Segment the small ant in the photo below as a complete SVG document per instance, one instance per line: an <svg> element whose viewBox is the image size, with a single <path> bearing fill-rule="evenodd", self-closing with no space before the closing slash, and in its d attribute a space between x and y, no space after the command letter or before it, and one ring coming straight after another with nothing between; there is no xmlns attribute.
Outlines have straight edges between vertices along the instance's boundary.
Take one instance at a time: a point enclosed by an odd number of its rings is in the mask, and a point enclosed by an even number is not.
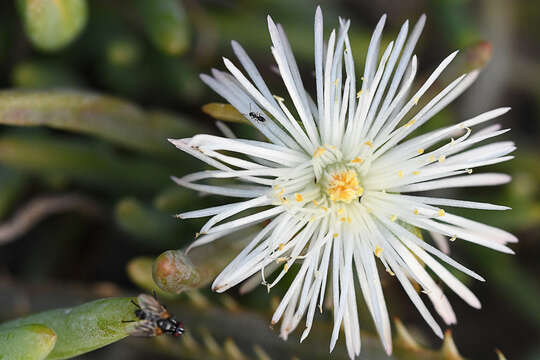
<svg viewBox="0 0 540 360"><path fill-rule="evenodd" d="M251 102L250 105L250 112L248 113L249 117L250 117L254 120L256 120L260 122L265 122L265 118L261 115L263 114L257 112L257 113L252 111L251 108Z"/></svg>

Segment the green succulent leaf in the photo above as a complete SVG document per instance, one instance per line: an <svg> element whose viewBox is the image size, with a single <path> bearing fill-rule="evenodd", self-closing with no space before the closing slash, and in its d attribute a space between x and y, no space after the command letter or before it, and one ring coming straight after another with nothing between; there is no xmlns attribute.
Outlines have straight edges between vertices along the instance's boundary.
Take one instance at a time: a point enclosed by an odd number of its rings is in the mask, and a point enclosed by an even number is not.
<svg viewBox="0 0 540 360"><path fill-rule="evenodd" d="M187 119L156 111L145 112L135 105L114 97L79 91L58 90L54 91L0 91L0 124L20 126L42 126L95 136L127 148L160 155L178 155L173 146L168 143L167 138L175 137L179 138L193 135L201 130Z"/></svg>
<svg viewBox="0 0 540 360"><path fill-rule="evenodd" d="M132 320L134 316L134 306L131 302L134 298L110 298L93 301L76 307L51 310L31 315L0 324L0 349L2 349L2 334L12 332L24 325L37 324L31 326L39 326L52 329L57 337L56 344L47 359L53 360L66 359L91 351L122 339L128 336L125 320ZM6 360L15 358L5 357Z"/></svg>
<svg viewBox="0 0 540 360"><path fill-rule="evenodd" d="M0 331L0 360L38 360L45 359L53 349L57 340L57 336L53 330L46 326L37 324L29 324Z"/></svg>
<svg viewBox="0 0 540 360"><path fill-rule="evenodd" d="M54 51L62 48L69 44L82 30L85 26L87 21L88 13L86 0L18 0L17 3L20 14L23 20L26 33L35 47L45 51Z"/></svg>
<svg viewBox="0 0 540 360"><path fill-rule="evenodd" d="M190 34L189 28L184 11L179 1L171 0L136 0L135 5L143 19L146 32L155 46L162 51L171 55L180 55L188 49Z"/></svg>
<svg viewBox="0 0 540 360"><path fill-rule="evenodd" d="M67 140L48 135L41 135L25 136L18 134L0 136L0 164L14 168L45 176L60 176L66 179L70 179L108 189L119 189L123 191L131 191L135 189L141 191L154 191L170 184L170 169L156 163L119 154L100 144L93 141Z"/></svg>

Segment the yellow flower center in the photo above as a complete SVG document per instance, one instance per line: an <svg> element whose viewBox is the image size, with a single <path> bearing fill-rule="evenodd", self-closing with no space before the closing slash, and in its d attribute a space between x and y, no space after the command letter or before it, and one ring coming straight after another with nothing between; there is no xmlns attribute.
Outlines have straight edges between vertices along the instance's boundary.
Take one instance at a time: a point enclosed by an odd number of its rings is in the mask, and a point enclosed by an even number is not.
<svg viewBox="0 0 540 360"><path fill-rule="evenodd" d="M344 170L344 171L331 175L331 180L328 185L326 189L327 194L331 200L335 202L340 201L347 203L349 203L362 195L364 190L359 184L357 175L356 171L352 170Z"/></svg>

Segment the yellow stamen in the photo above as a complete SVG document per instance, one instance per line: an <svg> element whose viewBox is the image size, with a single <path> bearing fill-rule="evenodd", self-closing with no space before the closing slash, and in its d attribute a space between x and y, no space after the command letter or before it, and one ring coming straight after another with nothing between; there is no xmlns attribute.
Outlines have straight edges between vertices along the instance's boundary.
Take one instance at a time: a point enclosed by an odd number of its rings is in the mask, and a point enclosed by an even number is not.
<svg viewBox="0 0 540 360"><path fill-rule="evenodd" d="M297 193L295 194L295 198L297 202L301 202L303 200L303 196L301 194Z"/></svg>
<svg viewBox="0 0 540 360"><path fill-rule="evenodd" d="M342 201L348 203L357 198L363 194L363 188L359 186L357 175L354 170L346 170L340 173L332 175L332 179L327 189L327 193L332 201Z"/></svg>
<svg viewBox="0 0 540 360"><path fill-rule="evenodd" d="M364 160L358 157L356 157L350 161L352 162L350 163L355 163L362 164Z"/></svg>
<svg viewBox="0 0 540 360"><path fill-rule="evenodd" d="M378 246L376 246L375 253L376 256L379 257L380 257L383 251L383 249Z"/></svg>
<svg viewBox="0 0 540 360"><path fill-rule="evenodd" d="M420 173L420 171L413 171L414 176L415 175L419 175Z"/></svg>
<svg viewBox="0 0 540 360"><path fill-rule="evenodd" d="M373 147L373 143L370 141L366 141L364 144L371 148Z"/></svg>
<svg viewBox="0 0 540 360"><path fill-rule="evenodd" d="M404 177L403 176L403 171L399 170L401 171L397 171L399 172L397 173L400 178Z"/></svg>
<svg viewBox="0 0 540 360"><path fill-rule="evenodd" d="M285 244L281 243L279 245L279 251L282 251L284 248Z"/></svg>
<svg viewBox="0 0 540 360"><path fill-rule="evenodd" d="M389 272L389 275L394 276L395 276L394 272L388 268L386 270L388 274Z"/></svg>
<svg viewBox="0 0 540 360"><path fill-rule="evenodd" d="M411 126L416 122L416 118L413 118L413 119L408 122L408 123L404 125L405 128L409 128Z"/></svg>
<svg viewBox="0 0 540 360"><path fill-rule="evenodd" d="M341 217L339 220L342 222L345 222L346 220L346 218L345 217Z"/></svg>
<svg viewBox="0 0 540 360"><path fill-rule="evenodd" d="M315 200L312 201L315 206L318 206L318 202Z"/></svg>
<svg viewBox="0 0 540 360"><path fill-rule="evenodd" d="M445 155L440 155L439 160L438 158L439 163L441 163L445 161L446 157Z"/></svg>
<svg viewBox="0 0 540 360"><path fill-rule="evenodd" d="M326 150L324 147L318 147L315 151L313 155L313 157L317 158L321 156Z"/></svg>
<svg viewBox="0 0 540 360"><path fill-rule="evenodd" d="M439 209L437 214L441 217L445 215L445 211L443 209Z"/></svg>
<svg viewBox="0 0 540 360"><path fill-rule="evenodd" d="M432 154L428 159L429 162L434 162L436 160L434 156Z"/></svg>
<svg viewBox="0 0 540 360"><path fill-rule="evenodd" d="M349 223L351 223L351 218L349 217L346 218L347 223L351 224Z"/></svg>
<svg viewBox="0 0 540 360"><path fill-rule="evenodd" d="M457 239L457 235L453 235L449 240L453 242L454 241Z"/></svg>
<svg viewBox="0 0 540 360"><path fill-rule="evenodd" d="M420 155L424 153L424 150L425 149L421 148L417 150L417 153Z"/></svg>
<svg viewBox="0 0 540 360"><path fill-rule="evenodd" d="M322 206L321 209L326 212L328 211L328 208L324 206Z"/></svg>
<svg viewBox="0 0 540 360"><path fill-rule="evenodd" d="M419 214L419 210L418 209L414 209L414 214L417 215Z"/></svg>
<svg viewBox="0 0 540 360"><path fill-rule="evenodd" d="M333 236L333 238L337 238L339 236L338 233L334 233Z"/></svg>
<svg viewBox="0 0 540 360"><path fill-rule="evenodd" d="M394 222L397 218L396 215L392 215L390 218L390 221Z"/></svg>
<svg viewBox="0 0 540 360"><path fill-rule="evenodd" d="M357 98L360 98L362 94L363 90L361 90L357 92Z"/></svg>
<svg viewBox="0 0 540 360"><path fill-rule="evenodd" d="M289 266L287 262L285 265L284 263L283 270L285 272L287 272L289 268Z"/></svg>
<svg viewBox="0 0 540 360"><path fill-rule="evenodd" d="M416 97L412 100L414 101L414 105L417 105L419 101L419 97Z"/></svg>
<svg viewBox="0 0 540 360"><path fill-rule="evenodd" d="M338 215L340 215L346 210L344 208L340 208L337 212Z"/></svg>

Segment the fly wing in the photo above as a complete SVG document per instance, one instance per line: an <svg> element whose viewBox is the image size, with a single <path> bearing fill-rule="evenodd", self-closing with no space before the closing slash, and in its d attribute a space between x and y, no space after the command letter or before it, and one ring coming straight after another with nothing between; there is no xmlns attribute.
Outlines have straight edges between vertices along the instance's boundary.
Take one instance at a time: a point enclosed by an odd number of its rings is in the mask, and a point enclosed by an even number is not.
<svg viewBox="0 0 540 360"><path fill-rule="evenodd" d="M155 297L145 294L140 294L137 299L142 311L143 311L151 318L165 318L169 316L167 311L165 307L164 307L157 301Z"/></svg>
<svg viewBox="0 0 540 360"><path fill-rule="evenodd" d="M144 337L148 337L157 336L163 334L160 328L156 326L155 322L151 320L143 320L137 322L128 330L128 334L132 336Z"/></svg>

